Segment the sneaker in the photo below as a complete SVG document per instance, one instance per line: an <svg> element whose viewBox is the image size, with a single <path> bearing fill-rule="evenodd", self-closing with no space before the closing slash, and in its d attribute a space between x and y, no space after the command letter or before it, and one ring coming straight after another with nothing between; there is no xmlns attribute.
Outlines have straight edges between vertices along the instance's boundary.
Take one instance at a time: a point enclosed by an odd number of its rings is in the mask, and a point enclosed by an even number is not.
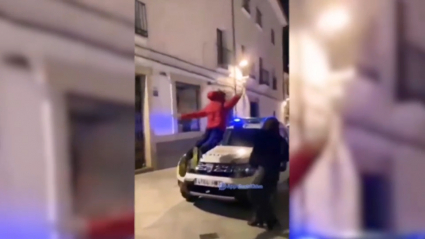
<svg viewBox="0 0 425 239"><path fill-rule="evenodd" d="M191 160L191 168L196 168L194 167L198 166L199 160L199 150L196 146L193 150L193 156Z"/></svg>

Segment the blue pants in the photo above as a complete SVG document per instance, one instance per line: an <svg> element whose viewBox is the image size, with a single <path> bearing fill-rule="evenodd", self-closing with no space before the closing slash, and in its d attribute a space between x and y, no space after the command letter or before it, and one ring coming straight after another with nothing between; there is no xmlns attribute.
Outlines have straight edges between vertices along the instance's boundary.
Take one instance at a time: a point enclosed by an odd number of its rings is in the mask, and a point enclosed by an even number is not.
<svg viewBox="0 0 425 239"><path fill-rule="evenodd" d="M212 128L214 129L207 129L204 134L201 138L196 144L195 147L197 147L200 151L199 155L202 155L216 146L222 141L224 133L225 132L221 130ZM186 158L190 160L193 156L193 148L186 153Z"/></svg>

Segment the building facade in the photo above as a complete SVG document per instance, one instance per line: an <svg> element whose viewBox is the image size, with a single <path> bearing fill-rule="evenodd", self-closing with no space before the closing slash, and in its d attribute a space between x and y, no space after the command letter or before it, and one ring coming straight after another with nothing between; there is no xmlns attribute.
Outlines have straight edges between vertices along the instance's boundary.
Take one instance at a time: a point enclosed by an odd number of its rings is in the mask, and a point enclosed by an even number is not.
<svg viewBox="0 0 425 239"><path fill-rule="evenodd" d="M173 167L177 163L178 157L191 147L206 126L206 120L178 121L174 115L200 110L208 103L206 95L208 91L219 89L226 91L230 98L235 92L235 85L239 85L240 81L246 81L247 94L238 104L234 113L240 116L277 116L280 120L284 119L282 105L284 99L283 83L282 30L287 23L282 10L277 0L236 0L232 1L186 0L173 1L169 0L135 0L135 47L136 79L144 89L140 92L143 108L140 112L141 133L139 139L145 143L140 143L139 165L144 167L161 168ZM240 62L249 63L242 67L238 66Z"/></svg>

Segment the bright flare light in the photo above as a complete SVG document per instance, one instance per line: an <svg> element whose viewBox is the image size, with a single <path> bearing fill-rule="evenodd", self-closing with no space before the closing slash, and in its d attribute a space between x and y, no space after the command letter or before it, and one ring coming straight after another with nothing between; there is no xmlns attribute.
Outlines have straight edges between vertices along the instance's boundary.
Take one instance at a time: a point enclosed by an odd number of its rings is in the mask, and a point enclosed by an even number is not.
<svg viewBox="0 0 425 239"><path fill-rule="evenodd" d="M244 156L249 152L245 149L238 149L236 153L238 157L240 157Z"/></svg>
<svg viewBox="0 0 425 239"><path fill-rule="evenodd" d="M321 45L316 41L316 39L307 34L300 35L300 41L302 49L301 54L302 75L306 82L310 85L322 88L327 88L327 82L326 80L329 75L330 68L327 56L325 51Z"/></svg>
<svg viewBox="0 0 425 239"><path fill-rule="evenodd" d="M239 63L239 67L246 67L248 65L248 61L247 60L243 60Z"/></svg>
<svg viewBox="0 0 425 239"><path fill-rule="evenodd" d="M350 15L347 9L342 7L337 7L339 8L332 8L324 12L320 17L317 23L317 27L322 31L324 32L333 33L339 31L348 26L351 20Z"/></svg>

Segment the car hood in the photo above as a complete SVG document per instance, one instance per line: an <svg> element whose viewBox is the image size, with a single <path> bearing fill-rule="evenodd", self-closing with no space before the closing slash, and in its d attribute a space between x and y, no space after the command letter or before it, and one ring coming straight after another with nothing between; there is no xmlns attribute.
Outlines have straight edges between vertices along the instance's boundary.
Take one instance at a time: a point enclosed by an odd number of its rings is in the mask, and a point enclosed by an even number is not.
<svg viewBox="0 0 425 239"><path fill-rule="evenodd" d="M250 154L251 154L252 148L250 147L223 146L222 146L218 146L205 153L202 157L200 161L202 162L209 163L232 163L243 164L248 163Z"/></svg>

